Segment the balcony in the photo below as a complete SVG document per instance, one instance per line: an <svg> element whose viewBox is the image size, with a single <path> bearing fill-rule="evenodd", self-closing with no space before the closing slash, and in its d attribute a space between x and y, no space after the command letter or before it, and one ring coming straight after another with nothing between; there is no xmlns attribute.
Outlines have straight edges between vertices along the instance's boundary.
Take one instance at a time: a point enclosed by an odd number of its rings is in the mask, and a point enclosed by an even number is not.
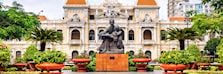
<svg viewBox="0 0 223 74"><path fill-rule="evenodd" d="M76 39L74 40L70 40L69 43L72 44L76 45L81 44L81 40Z"/></svg>
<svg viewBox="0 0 223 74"><path fill-rule="evenodd" d="M153 40L144 40L143 39L142 44L146 45L151 44L155 44L155 41Z"/></svg>

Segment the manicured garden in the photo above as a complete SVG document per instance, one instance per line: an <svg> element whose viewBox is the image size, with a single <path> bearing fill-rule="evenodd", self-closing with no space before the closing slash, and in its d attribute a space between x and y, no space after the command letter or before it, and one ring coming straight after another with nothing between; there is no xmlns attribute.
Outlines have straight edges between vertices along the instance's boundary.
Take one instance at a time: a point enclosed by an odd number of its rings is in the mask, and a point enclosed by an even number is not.
<svg viewBox="0 0 223 74"><path fill-rule="evenodd" d="M210 15L202 14L191 14L192 18L193 26L190 28L178 29L180 28L170 28L166 31L162 33L162 37L166 40L178 40L180 49L170 51L165 51L161 54L159 58L155 59L151 59L151 57L144 54L143 50L139 49L138 54L134 55L129 52L124 53L129 56L128 59L128 64L129 72L153 72L158 71L170 73L177 73L200 74L204 73L211 74L219 74L223 73L223 40L222 35L223 29L222 25L223 19L223 8L218 8L220 3L220 7L222 7L222 1L218 2L213 2L210 0L202 0L206 3L211 2L213 7L216 7L214 13ZM32 13L25 12L20 4L14 2L12 7L6 8L0 8L0 19L5 21L0 23L0 39L6 40L15 39L19 40L24 39L40 43L40 49L38 49L36 45L30 45L22 56L15 59L15 63L11 63L12 61L10 46L0 43L0 74L11 74L15 73L28 74L38 74L42 72L46 73L47 72L92 72L96 72L96 52L90 55L86 54L86 51L75 57L69 60L67 54L61 51L57 51L57 47L51 50L46 50L46 43L57 43L62 42L63 38L61 33L54 30L43 29L39 27L39 22L36 15ZM185 47L185 40L201 40L206 35L210 35L210 38L203 49L199 49L198 45L194 44Z"/></svg>

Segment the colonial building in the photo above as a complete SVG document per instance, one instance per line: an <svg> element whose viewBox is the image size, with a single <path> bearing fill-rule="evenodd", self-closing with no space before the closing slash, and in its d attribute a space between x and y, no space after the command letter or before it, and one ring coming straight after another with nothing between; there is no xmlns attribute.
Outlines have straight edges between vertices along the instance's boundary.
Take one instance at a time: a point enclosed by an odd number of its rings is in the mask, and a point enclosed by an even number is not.
<svg viewBox="0 0 223 74"><path fill-rule="evenodd" d="M176 27L183 28L188 27L184 21L184 19L178 19L176 18L170 21L159 21L159 7L155 1L156 0L138 0L136 4L131 6L125 6L118 2L114 0L107 0L101 4L96 6L92 6L87 4L85 0L67 0L67 1L64 7L64 18L60 20L49 20L44 16L39 16L41 23L41 28L53 29L63 33L63 40L61 43L53 44L47 44L46 49L54 49L59 50L65 52L69 56L66 58L72 58L75 56L84 52L86 52L89 54L93 52L98 52L97 49L102 42L102 41L98 36L99 33L104 31L109 25L109 18L108 20L109 13L116 12L117 17L115 17L115 24L120 26L122 29L124 37L123 36L123 41L125 48L125 52L131 52L137 54L141 48L145 54L151 56L151 59L156 59L161 53L161 51L167 51L180 48L177 41L168 41L162 40L161 35L160 36L162 30L165 30L170 27ZM20 57L24 53L26 48L31 44L35 44L33 42L25 41L19 41L14 40L10 41L4 41L4 43L10 45L12 50L13 58ZM192 43L196 43L203 48L204 44L195 41L191 42Z"/></svg>

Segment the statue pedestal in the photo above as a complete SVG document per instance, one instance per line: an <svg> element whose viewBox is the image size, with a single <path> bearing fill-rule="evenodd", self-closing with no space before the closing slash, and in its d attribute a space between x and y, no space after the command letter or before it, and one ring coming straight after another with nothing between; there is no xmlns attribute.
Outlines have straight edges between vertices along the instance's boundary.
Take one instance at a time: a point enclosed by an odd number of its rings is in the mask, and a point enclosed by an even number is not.
<svg viewBox="0 0 223 74"><path fill-rule="evenodd" d="M96 54L96 71L105 72L112 72L110 71L115 72L127 72L128 70L128 64L129 66L128 61L128 55L126 54Z"/></svg>

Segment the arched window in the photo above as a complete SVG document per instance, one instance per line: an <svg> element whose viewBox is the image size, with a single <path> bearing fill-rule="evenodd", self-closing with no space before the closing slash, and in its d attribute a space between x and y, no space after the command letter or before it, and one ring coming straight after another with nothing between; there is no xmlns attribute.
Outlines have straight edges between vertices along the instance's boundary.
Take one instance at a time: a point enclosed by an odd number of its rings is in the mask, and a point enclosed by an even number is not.
<svg viewBox="0 0 223 74"><path fill-rule="evenodd" d="M61 32L62 34L62 30L57 30L57 32Z"/></svg>
<svg viewBox="0 0 223 74"><path fill-rule="evenodd" d="M90 51L89 54L89 56L92 56L96 53L94 51Z"/></svg>
<svg viewBox="0 0 223 74"><path fill-rule="evenodd" d="M161 51L161 54L166 53L166 51Z"/></svg>
<svg viewBox="0 0 223 74"><path fill-rule="evenodd" d="M72 59L78 56L78 51L73 51L72 54Z"/></svg>
<svg viewBox="0 0 223 74"><path fill-rule="evenodd" d="M152 40L152 34L150 30L145 30L143 34L144 40Z"/></svg>
<svg viewBox="0 0 223 74"><path fill-rule="evenodd" d="M129 40L134 40L134 32L135 31L131 30L129 32Z"/></svg>
<svg viewBox="0 0 223 74"><path fill-rule="evenodd" d="M90 30L89 33L89 40L95 40L95 35L94 30Z"/></svg>
<svg viewBox="0 0 223 74"><path fill-rule="evenodd" d="M121 32L122 40L124 40L125 36L125 31L124 33L123 29L121 29L122 33Z"/></svg>
<svg viewBox="0 0 223 74"><path fill-rule="evenodd" d="M16 58L20 58L21 56L21 51L16 51Z"/></svg>
<svg viewBox="0 0 223 74"><path fill-rule="evenodd" d="M148 58L151 58L151 51L146 51L145 54Z"/></svg>
<svg viewBox="0 0 223 74"><path fill-rule="evenodd" d="M80 39L80 32L77 30L73 30L72 32L71 39Z"/></svg>
<svg viewBox="0 0 223 74"><path fill-rule="evenodd" d="M105 30L99 30L99 34L104 31ZM102 40L101 36L100 38L99 36L99 40Z"/></svg>
<svg viewBox="0 0 223 74"><path fill-rule="evenodd" d="M132 56L134 55L134 51L129 51L129 55Z"/></svg>
<svg viewBox="0 0 223 74"><path fill-rule="evenodd" d="M162 30L160 31L161 35L160 33L161 37L161 40L165 40L167 35L165 30Z"/></svg>

